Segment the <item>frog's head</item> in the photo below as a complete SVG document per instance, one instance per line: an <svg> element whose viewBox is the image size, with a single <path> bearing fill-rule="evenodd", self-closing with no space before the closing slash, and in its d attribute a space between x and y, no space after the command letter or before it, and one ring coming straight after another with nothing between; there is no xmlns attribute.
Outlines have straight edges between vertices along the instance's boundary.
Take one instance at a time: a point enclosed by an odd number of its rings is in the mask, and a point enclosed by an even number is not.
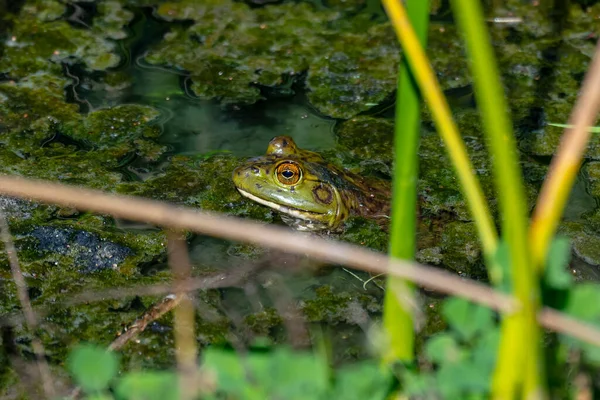
<svg viewBox="0 0 600 400"><path fill-rule="evenodd" d="M347 216L349 212L340 195L338 183L343 179L336 171L331 169L317 153L299 149L289 136L277 136L270 141L265 155L250 159L233 171L233 182L242 195L256 202L280 212L284 221L300 230L335 230Z"/></svg>

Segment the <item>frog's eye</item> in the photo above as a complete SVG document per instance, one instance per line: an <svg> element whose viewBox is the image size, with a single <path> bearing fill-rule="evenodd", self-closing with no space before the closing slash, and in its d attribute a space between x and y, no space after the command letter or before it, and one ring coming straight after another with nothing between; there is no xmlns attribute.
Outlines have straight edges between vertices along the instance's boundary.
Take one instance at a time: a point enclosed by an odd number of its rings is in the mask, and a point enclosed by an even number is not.
<svg viewBox="0 0 600 400"><path fill-rule="evenodd" d="M276 175L279 182L285 185L293 185L299 182L301 175L301 171L298 165L294 163L289 162L285 162L276 167Z"/></svg>

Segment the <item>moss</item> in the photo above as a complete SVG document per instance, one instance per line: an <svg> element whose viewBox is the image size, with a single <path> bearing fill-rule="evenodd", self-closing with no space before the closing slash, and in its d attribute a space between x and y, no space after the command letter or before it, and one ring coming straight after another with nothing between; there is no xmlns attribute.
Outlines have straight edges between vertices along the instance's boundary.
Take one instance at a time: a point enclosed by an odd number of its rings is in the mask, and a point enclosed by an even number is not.
<svg viewBox="0 0 600 400"><path fill-rule="evenodd" d="M112 35L114 31L107 29L106 23L99 23L98 28L86 29L77 29L64 20L53 20L64 11L64 5L56 1L49 0L31 3L27 7L23 7L19 15L12 17L15 22L6 34L10 39L0 60L0 71L15 79L23 78L41 71L45 71L57 76L61 74L61 63L72 65L77 62L82 62L92 70L105 70L115 66L121 61L113 42L106 40L107 35ZM123 19L119 22L123 24L129 22ZM110 19L105 14L104 19Z"/></svg>
<svg viewBox="0 0 600 400"><path fill-rule="evenodd" d="M156 143L155 139L161 134L161 129L154 121L159 114L153 107L138 105L124 105L95 111L86 116L79 115L76 105L65 102L63 93L65 81L47 74L43 74L23 79L17 83L0 83L0 130L4 131L3 141L4 147L0 148L0 157L4 159L3 167L5 172L54 180L106 189L111 189L121 178L119 174L106 168L119 167L125 157L134 154L148 161L156 161L166 151L166 147Z"/></svg>
<svg viewBox="0 0 600 400"><path fill-rule="evenodd" d="M469 210L460 189L460 184L448 158L445 147L440 138L432 135L422 137L419 153L420 157L420 176L418 186L418 193L422 200L422 215L435 214L447 212L457 215L459 219L467 221L471 219ZM493 194L493 182L489 162L482 139L474 136L463 136L467 146L467 150L483 189L484 193L490 201L491 210L496 210L495 196Z"/></svg>
<svg viewBox="0 0 600 400"><path fill-rule="evenodd" d="M273 328L279 327L283 322L282 318L275 309L269 308L262 311L254 313L245 317L244 320L245 325L251 330L254 334L264 336L269 336Z"/></svg>
<svg viewBox="0 0 600 400"><path fill-rule="evenodd" d="M123 183L117 188L119 192L182 204L199 207L205 210L226 212L237 216L248 216L258 219L273 220L273 213L268 209L242 197L236 189L231 180L231 174L234 168L239 164L240 160L228 154L219 154L199 161L186 156L173 156L165 169L146 181L141 186L137 183Z"/></svg>
<svg viewBox="0 0 600 400"><path fill-rule="evenodd" d="M443 260L443 256L441 248L438 246L434 247L430 247L426 248L420 250L416 253L415 258L418 262L431 265L440 265Z"/></svg>
<svg viewBox="0 0 600 400"><path fill-rule="evenodd" d="M336 322L347 319L345 317L348 305L350 304L351 298L347 293L333 293L331 286L322 286L315 289L315 294L316 298L311 300L306 300L302 306L302 310L310 322L315 322L319 321Z"/></svg>
<svg viewBox="0 0 600 400"><path fill-rule="evenodd" d="M600 162L589 162L584 166L584 170L587 175L589 184L589 192L592 196L596 197L600 197Z"/></svg>
<svg viewBox="0 0 600 400"><path fill-rule="evenodd" d="M252 9L244 4L227 0L213 0L200 4L195 2L165 3L156 10L158 15L168 20L179 19L191 19L196 23L188 28L174 27L159 45L149 52L147 59L151 63L171 66L189 72L193 82L191 88L200 98L218 98L223 103L253 103L262 98L259 88L263 86L275 88L285 86L288 76L295 76L308 69L307 84L309 89L308 98L321 113L340 118L346 118L368 109L394 92L399 55L397 43L388 39L394 34L388 24L373 25L364 33L341 32L330 28L328 24L341 16L331 11L316 11L306 3L289 3Z"/></svg>
<svg viewBox="0 0 600 400"><path fill-rule="evenodd" d="M308 99L321 113L338 118L349 118L382 102L395 90L397 70L400 58L400 51L395 41L390 41L389 37L394 37L392 27L384 23L370 28L364 33L341 33L333 32L326 35L324 39L327 44L321 53L314 56L310 63L307 79Z"/></svg>
<svg viewBox="0 0 600 400"><path fill-rule="evenodd" d="M357 217L355 218L351 218L345 223L344 232L340 234L340 239L346 241L377 250L386 252L388 246L387 244L389 236L375 221Z"/></svg>
<svg viewBox="0 0 600 400"><path fill-rule="evenodd" d="M132 152L149 161L156 161L166 151L166 147L159 145L151 140L157 138L161 133L161 128L154 123L159 114L153 107L139 105L123 105L110 108L98 110L91 113L85 118L80 129L74 130L69 136L92 145L96 156L103 158L103 162L110 166L115 167L119 165L122 158Z"/></svg>
<svg viewBox="0 0 600 400"><path fill-rule="evenodd" d="M558 233L568 236L571 240L572 249L577 256L588 264L595 266L600 265L600 238L598 234L600 231L600 224L596 223L592 225L578 222L563 222L559 227ZM591 218L594 222L600 220L597 216Z"/></svg>
<svg viewBox="0 0 600 400"><path fill-rule="evenodd" d="M337 10L347 13L356 13L358 12L367 6L367 0L323 0L326 7L330 9Z"/></svg>
<svg viewBox="0 0 600 400"><path fill-rule="evenodd" d="M213 0L200 3L196 2L166 3L158 7L156 14L168 20L179 19L192 19L196 23L188 28L174 28L157 47L151 50L146 58L151 63L168 65L191 72L192 82L192 91L201 98L219 98L225 103L252 103L261 98L258 88L251 85L277 86L283 83L282 76L286 74L296 74L308 68L308 59L316 50L314 25L322 25L335 15L330 13L316 13L306 4L285 4L280 6L251 9L245 4L228 0Z"/></svg>
<svg viewBox="0 0 600 400"><path fill-rule="evenodd" d="M97 15L94 19L94 29L99 32L102 32L105 37L116 40L123 39L128 36L127 31L123 29L134 18L134 13L124 8L120 1L105 1L97 4Z"/></svg>
<svg viewBox="0 0 600 400"><path fill-rule="evenodd" d="M336 125L336 134L339 144L346 147L355 156L368 160L372 159L390 162L393 156L391 145L393 141L394 126L393 122L384 119L367 116L358 116L342 122Z"/></svg>
<svg viewBox="0 0 600 400"><path fill-rule="evenodd" d="M481 255L481 248L478 237L478 232L475 224L455 221L445 225L443 230L441 243L440 243L443 255L443 265L462 275L481 275L484 270Z"/></svg>
<svg viewBox="0 0 600 400"><path fill-rule="evenodd" d="M16 83L12 81L0 82L0 130L26 131L37 139L42 139L52 134L52 130L60 120L65 129L71 129L81 122L81 117L78 113L78 106L74 104L68 104L64 99L64 88L69 82L65 79L43 72L28 77Z"/></svg>
<svg viewBox="0 0 600 400"><path fill-rule="evenodd" d="M592 21L599 11L583 10L579 4L566 4L565 9L549 18L544 7L528 7L521 3L513 1L506 4L507 10L529 22L493 31L499 44L497 51L511 110L521 138L519 145L526 152L537 155L550 156L556 151L563 129L546 125L550 123L566 123L577 97L582 78L591 60L591 44L589 40L590 33L594 30ZM600 142L597 137L593 136L585 156L597 160L600 156Z"/></svg>
<svg viewBox="0 0 600 400"><path fill-rule="evenodd" d="M429 27L428 38L428 47L427 51L436 74L442 89L448 89L462 87L470 83L471 81L469 70L466 60L466 54L463 42L458 33L457 27L449 24L431 23Z"/></svg>

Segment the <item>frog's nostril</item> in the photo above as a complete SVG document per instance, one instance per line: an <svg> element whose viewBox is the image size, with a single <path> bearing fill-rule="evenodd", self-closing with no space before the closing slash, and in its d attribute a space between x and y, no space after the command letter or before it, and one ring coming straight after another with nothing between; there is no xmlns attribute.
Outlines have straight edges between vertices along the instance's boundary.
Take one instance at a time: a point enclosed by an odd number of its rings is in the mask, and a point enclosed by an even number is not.
<svg viewBox="0 0 600 400"><path fill-rule="evenodd" d="M250 168L253 173L258 175L260 171L259 168L255 167L252 167Z"/></svg>

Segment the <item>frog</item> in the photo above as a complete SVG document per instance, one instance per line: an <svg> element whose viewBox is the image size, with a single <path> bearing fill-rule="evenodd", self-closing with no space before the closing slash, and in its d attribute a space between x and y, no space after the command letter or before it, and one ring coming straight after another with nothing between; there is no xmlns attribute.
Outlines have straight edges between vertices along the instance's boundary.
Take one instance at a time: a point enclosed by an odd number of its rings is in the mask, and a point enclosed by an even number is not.
<svg viewBox="0 0 600 400"><path fill-rule="evenodd" d="M339 232L343 230L344 223L350 216L359 216L376 220L383 225L388 218L390 205L390 188L387 182L374 179L370 180L326 161L319 153L299 148L290 136L275 136L268 144L266 153L261 156L250 158L234 169L232 176L233 183L241 195L257 203L277 211L284 223L299 231L318 231Z"/></svg>

